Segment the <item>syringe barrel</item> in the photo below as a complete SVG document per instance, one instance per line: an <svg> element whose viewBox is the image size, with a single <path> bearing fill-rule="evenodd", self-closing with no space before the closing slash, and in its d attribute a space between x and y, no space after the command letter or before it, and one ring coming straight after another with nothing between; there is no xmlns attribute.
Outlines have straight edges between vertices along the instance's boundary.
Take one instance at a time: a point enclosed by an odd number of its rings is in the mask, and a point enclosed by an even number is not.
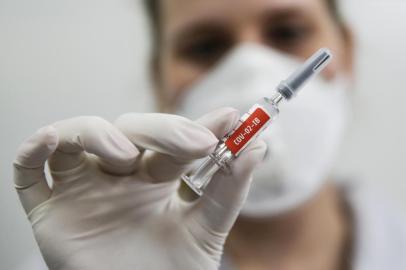
<svg viewBox="0 0 406 270"><path fill-rule="evenodd" d="M220 169L222 169L227 173L229 167L229 163L233 160L253 141L260 135L263 130L267 128L270 123L276 118L279 112L277 104L282 98L280 94L276 94L273 99L264 98L259 101L246 113L240 118L239 122L233 130L227 135L221 139L214 152L202 162L202 164L190 173L182 176L182 178L187 185L199 195L201 195L204 189L210 181L214 174Z"/></svg>

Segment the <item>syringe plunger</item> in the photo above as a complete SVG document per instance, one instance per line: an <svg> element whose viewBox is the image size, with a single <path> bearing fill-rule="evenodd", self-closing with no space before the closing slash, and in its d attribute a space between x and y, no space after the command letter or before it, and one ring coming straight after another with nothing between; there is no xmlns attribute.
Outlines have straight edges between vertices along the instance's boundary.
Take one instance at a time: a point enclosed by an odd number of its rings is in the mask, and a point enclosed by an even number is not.
<svg viewBox="0 0 406 270"><path fill-rule="evenodd" d="M277 89L286 99L290 99L296 93L301 89L310 78L318 74L330 61L333 57L329 49L323 48L318 51L312 56L301 66L291 75L285 80L284 80L278 85Z"/></svg>

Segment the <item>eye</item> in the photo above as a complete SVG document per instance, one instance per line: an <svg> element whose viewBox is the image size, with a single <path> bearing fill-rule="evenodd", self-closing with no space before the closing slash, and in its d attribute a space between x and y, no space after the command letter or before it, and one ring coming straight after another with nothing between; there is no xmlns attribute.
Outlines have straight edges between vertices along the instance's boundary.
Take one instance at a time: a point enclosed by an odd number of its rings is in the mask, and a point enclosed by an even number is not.
<svg viewBox="0 0 406 270"><path fill-rule="evenodd" d="M287 50L295 49L300 46L305 46L304 42L306 42L311 35L312 32L310 27L304 24L294 22L296 23L280 23L274 24L266 28L265 33L265 38L267 43L273 46L278 49Z"/></svg>
<svg viewBox="0 0 406 270"><path fill-rule="evenodd" d="M222 35L203 35L205 36L195 37L190 39L182 42L182 43L177 50L178 52L178 56L194 64L203 65L210 65L214 63L222 57L228 50L231 46L231 43L226 36Z"/></svg>

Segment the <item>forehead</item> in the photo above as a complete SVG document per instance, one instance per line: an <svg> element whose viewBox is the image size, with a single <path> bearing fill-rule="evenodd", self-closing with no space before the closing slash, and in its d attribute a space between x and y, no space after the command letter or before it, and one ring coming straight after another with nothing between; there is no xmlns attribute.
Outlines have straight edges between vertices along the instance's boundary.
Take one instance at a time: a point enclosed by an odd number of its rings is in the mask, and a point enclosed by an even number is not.
<svg viewBox="0 0 406 270"><path fill-rule="evenodd" d="M325 0L162 0L162 12L165 21L164 26L169 31L178 29L180 27L199 21L208 19L239 22L242 18L246 19L255 18L263 13L279 13L292 11L297 12L311 13L324 7Z"/></svg>

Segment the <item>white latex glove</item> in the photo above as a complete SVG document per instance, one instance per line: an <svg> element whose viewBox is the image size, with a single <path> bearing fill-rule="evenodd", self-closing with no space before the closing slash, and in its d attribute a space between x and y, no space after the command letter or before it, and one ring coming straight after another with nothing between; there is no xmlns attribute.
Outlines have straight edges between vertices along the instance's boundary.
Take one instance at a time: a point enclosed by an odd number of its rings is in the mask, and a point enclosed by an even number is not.
<svg viewBox="0 0 406 270"><path fill-rule="evenodd" d="M218 268L225 240L244 202L250 184L252 169L264 158L265 144L259 141L253 144L233 162L230 176L217 173L202 197L191 203L184 202L178 195L179 177L193 159L204 157L213 151L218 139L228 132L238 121L239 115L236 110L227 108L214 111L194 122L178 116L162 114L127 114L119 118L114 126L102 119L94 117L81 117L62 121L41 129L21 145L15 163L15 184L23 206L31 223L39 247L47 264L50 269L100 270L107 269L131 270L160 269L180 270L203 269L207 270ZM48 160L52 176L52 188L48 187L44 173L44 164Z"/></svg>

